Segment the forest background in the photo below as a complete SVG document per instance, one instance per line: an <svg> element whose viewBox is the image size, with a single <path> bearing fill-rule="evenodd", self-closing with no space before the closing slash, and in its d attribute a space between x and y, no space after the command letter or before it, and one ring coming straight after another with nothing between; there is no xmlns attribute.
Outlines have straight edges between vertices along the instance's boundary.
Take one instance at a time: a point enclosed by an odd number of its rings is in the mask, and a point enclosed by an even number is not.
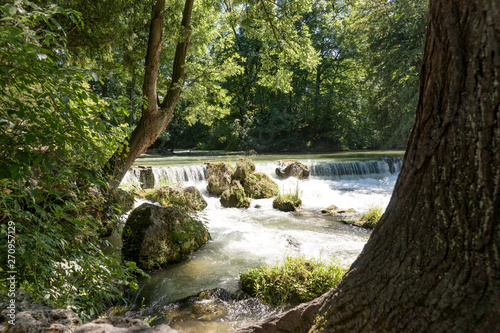
<svg viewBox="0 0 500 333"><path fill-rule="evenodd" d="M104 256L99 247L99 238L120 213L104 190L107 186L105 166L111 155L124 144L144 112L143 80L152 20L152 2L106 0L38 1L14 0L1 6L0 33L0 161L2 241L7 240L7 221L15 221L18 281L20 286L56 306L73 308L83 316L94 316L121 293L120 284L134 284L133 274L139 270L131 263L124 263L118 258ZM161 152L176 148L276 151L331 151L367 148L404 148L413 122L418 93L418 73L421 65L428 1L353 0L349 1L213 1L203 0L194 2L189 30L189 45L184 66L185 84L172 83L175 69L176 46L187 37L182 21L185 1L166 1L157 84L158 101L167 95L166 88L175 84L181 93L172 120L153 146Z"/></svg>

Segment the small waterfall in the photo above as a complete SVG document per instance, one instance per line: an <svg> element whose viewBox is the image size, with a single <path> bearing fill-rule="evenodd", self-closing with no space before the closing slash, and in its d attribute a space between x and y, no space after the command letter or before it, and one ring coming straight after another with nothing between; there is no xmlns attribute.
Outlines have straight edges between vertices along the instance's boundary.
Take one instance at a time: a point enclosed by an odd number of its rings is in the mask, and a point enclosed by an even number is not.
<svg viewBox="0 0 500 333"><path fill-rule="evenodd" d="M399 173L402 163L402 158L398 157L382 157L378 160L335 162L315 162L309 161L304 162L310 169L312 177L335 179L354 179L392 175ZM132 168L124 177L122 184L134 184L143 188L157 187L165 184L178 183L197 183L201 181L206 181L207 173L207 167L203 164L194 165L163 167L142 167ZM256 164L256 171L265 173L276 179L275 169L279 166L279 162L259 163Z"/></svg>
<svg viewBox="0 0 500 333"><path fill-rule="evenodd" d="M360 178L372 176L380 176L399 173L402 162L400 158L381 158L380 160L362 161L334 162L307 163L311 171L311 176L320 177L326 177L335 179L354 178Z"/></svg>
<svg viewBox="0 0 500 333"><path fill-rule="evenodd" d="M400 172L402 165L402 161L404 160L400 157L381 157L381 159L387 163L389 167L389 170L391 174L396 174Z"/></svg>
<svg viewBox="0 0 500 333"><path fill-rule="evenodd" d="M153 168L154 175L155 179L155 186L163 182L170 183L191 182L195 183L201 181L206 180L207 174L207 169L206 165L187 165L189 166L175 167L167 167Z"/></svg>
<svg viewBox="0 0 500 333"><path fill-rule="evenodd" d="M206 165L189 165L185 166L165 167L141 167L133 168L127 172L121 183L124 184L132 184L144 188L150 188L175 183L183 183L188 182L195 183L206 180L207 173L207 169Z"/></svg>

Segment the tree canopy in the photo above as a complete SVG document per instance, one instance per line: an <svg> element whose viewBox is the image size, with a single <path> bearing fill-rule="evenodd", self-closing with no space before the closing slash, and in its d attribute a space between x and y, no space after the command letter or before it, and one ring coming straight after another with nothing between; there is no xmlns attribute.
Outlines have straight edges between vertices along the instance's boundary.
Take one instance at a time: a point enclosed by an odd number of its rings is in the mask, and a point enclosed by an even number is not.
<svg viewBox="0 0 500 333"><path fill-rule="evenodd" d="M7 233L5 221L15 221L20 252L19 279L26 289L56 305L73 307L88 316L96 314L107 300L120 296L119 285L134 284L135 265L104 255L96 244L119 214L114 189L134 160L150 146L160 149L185 148L272 151L331 151L366 148L405 148L418 96L417 73L421 60L427 1L221 0L161 0L140 2L129 0L39 0L7 0L0 8L0 184L2 235ZM57 277L71 273L66 281Z"/></svg>

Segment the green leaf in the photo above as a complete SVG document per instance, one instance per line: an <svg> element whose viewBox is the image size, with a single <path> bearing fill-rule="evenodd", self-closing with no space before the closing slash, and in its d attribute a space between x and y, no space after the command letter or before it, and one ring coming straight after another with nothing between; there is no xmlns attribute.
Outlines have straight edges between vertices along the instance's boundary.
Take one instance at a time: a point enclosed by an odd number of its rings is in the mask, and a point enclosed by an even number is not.
<svg viewBox="0 0 500 333"><path fill-rule="evenodd" d="M10 5L10 4L5 6L8 10L9 14L14 16L15 15L17 11L17 7L14 5Z"/></svg>

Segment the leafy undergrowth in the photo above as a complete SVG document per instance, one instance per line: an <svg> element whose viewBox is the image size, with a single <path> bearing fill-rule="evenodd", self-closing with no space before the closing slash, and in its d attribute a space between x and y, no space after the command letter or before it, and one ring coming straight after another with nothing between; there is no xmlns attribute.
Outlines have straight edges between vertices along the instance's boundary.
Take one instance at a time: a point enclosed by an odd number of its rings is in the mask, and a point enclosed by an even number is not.
<svg viewBox="0 0 500 333"><path fill-rule="evenodd" d="M273 266L263 265L240 274L240 281L242 289L250 295L258 298L264 302L275 306L288 304L293 305L309 301L319 296L334 287L342 278L346 271L345 267L337 265L335 261L326 262L316 259L308 259L303 256L297 257L287 256L283 261Z"/></svg>

